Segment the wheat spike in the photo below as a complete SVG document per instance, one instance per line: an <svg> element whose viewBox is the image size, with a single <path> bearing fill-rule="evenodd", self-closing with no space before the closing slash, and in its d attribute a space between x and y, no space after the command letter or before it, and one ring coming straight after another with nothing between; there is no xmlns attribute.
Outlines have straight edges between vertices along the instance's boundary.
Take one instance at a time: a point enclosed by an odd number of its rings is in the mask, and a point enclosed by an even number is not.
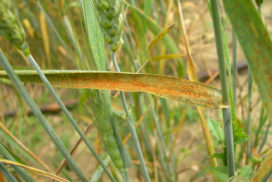
<svg viewBox="0 0 272 182"><path fill-rule="evenodd" d="M1 0L0 3L0 35L4 38L10 41L13 46L22 51L25 55L29 55L29 48L26 42L26 37L25 32L22 25L21 24L17 14L16 8L12 5L12 0Z"/></svg>
<svg viewBox="0 0 272 182"><path fill-rule="evenodd" d="M100 25L104 34L104 37L107 43L111 44L111 51L116 52L120 46L122 41L121 39L122 29L124 21L124 18L125 10L123 2L119 0L96 0L95 3L98 13Z"/></svg>

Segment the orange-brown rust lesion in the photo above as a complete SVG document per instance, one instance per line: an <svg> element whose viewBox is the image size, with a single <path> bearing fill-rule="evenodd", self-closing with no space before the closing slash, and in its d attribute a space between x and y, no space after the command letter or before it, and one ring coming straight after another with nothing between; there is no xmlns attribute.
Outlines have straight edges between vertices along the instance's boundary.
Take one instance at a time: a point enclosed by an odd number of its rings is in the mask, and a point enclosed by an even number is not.
<svg viewBox="0 0 272 182"><path fill-rule="evenodd" d="M115 90L129 92L145 92L153 94L162 97L202 106L213 108L219 108L222 100L221 95L221 91L215 88L196 82L192 82L188 80L164 76L144 74L118 73L106 72L102 73L98 72L90 72L56 73L55 74L53 70L52 73L45 73L47 77L53 86L57 87L68 88L74 88L81 89L86 88L90 89L111 90ZM35 74L26 76L21 74L21 76L25 81L35 83L43 83L39 80L39 76L35 73Z"/></svg>

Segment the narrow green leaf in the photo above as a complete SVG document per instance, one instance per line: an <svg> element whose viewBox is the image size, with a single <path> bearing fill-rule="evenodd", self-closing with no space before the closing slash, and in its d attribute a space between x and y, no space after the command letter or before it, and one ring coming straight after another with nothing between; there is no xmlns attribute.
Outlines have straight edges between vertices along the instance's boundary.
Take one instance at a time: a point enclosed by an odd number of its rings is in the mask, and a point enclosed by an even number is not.
<svg viewBox="0 0 272 182"><path fill-rule="evenodd" d="M87 32L90 46L91 46L92 51L96 65L98 70L105 70L105 59L106 61L105 51L104 38L100 28L99 23L97 20L96 16L97 16L93 1L91 0L83 0L83 10L86 28L87 28Z"/></svg>

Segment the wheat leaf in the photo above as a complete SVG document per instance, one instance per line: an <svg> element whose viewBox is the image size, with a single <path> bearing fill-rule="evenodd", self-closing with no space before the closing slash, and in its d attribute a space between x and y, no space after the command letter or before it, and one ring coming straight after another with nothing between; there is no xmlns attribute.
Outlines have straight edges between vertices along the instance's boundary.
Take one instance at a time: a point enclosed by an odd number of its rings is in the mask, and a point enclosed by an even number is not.
<svg viewBox="0 0 272 182"><path fill-rule="evenodd" d="M81 89L86 88L104 90L115 90L129 92L144 92L153 94L165 98L201 106L212 108L218 108L222 107L222 98L221 91L208 85L183 79L165 76L148 74L123 73L109 72L80 71L76 70L58 71L60 70L45 70L44 73L54 87L68 88ZM36 72L31 70L24 70L20 71L16 71L16 73L23 82L42 84L40 79ZM8 78L7 74L0 70L0 78Z"/></svg>

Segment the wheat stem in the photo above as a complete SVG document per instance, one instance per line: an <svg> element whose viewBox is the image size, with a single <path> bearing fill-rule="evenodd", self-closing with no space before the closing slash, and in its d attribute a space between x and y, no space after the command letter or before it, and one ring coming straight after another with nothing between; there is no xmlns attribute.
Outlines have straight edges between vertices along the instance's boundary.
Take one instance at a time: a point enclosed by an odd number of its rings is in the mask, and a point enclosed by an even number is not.
<svg viewBox="0 0 272 182"><path fill-rule="evenodd" d="M86 177L84 176L82 172L66 149L61 141L58 137L54 130L48 122L42 113L37 105L30 96L29 94L24 87L18 77L15 73L13 69L4 55L2 51L0 51L0 64L7 73L9 77L20 94L25 101L31 109L40 122L40 123L44 128L48 134L59 150L67 160L67 161L69 165L75 172L82 181L87 181Z"/></svg>
<svg viewBox="0 0 272 182"><path fill-rule="evenodd" d="M221 85L222 89L223 102L224 106L229 104L229 97L227 83L226 68L225 64L224 51L222 34L221 29L221 24L220 20L218 4L218 0L211 0L211 7L213 23L215 35L218 59L220 74ZM225 139L227 151L227 158L228 170L229 176L234 176L235 172L234 148L233 139L232 117L230 112L230 108L223 108L222 111L223 112L224 124Z"/></svg>
<svg viewBox="0 0 272 182"><path fill-rule="evenodd" d="M109 177L112 181L115 181L113 177L102 160L98 155L92 145L91 145L86 137L78 126L76 122L66 107L57 94L44 74L41 70L40 68L33 57L31 55L27 57L27 58L31 65L32 65L39 75L41 79L56 101L74 128L80 136L88 148L101 165Z"/></svg>
<svg viewBox="0 0 272 182"><path fill-rule="evenodd" d="M146 182L151 182L148 172L147 167L146 167L143 155L137 134L135 129L133 125L134 121L134 120L129 111L128 105L127 105L124 93L122 90L120 93L121 99L126 115L126 116L130 119L125 121L127 121L127 125L129 129L129 131L132 137L140 163L141 168ZM117 72L121 72L121 71L117 62L116 55L116 53L112 52L111 51L111 55L114 66Z"/></svg>

